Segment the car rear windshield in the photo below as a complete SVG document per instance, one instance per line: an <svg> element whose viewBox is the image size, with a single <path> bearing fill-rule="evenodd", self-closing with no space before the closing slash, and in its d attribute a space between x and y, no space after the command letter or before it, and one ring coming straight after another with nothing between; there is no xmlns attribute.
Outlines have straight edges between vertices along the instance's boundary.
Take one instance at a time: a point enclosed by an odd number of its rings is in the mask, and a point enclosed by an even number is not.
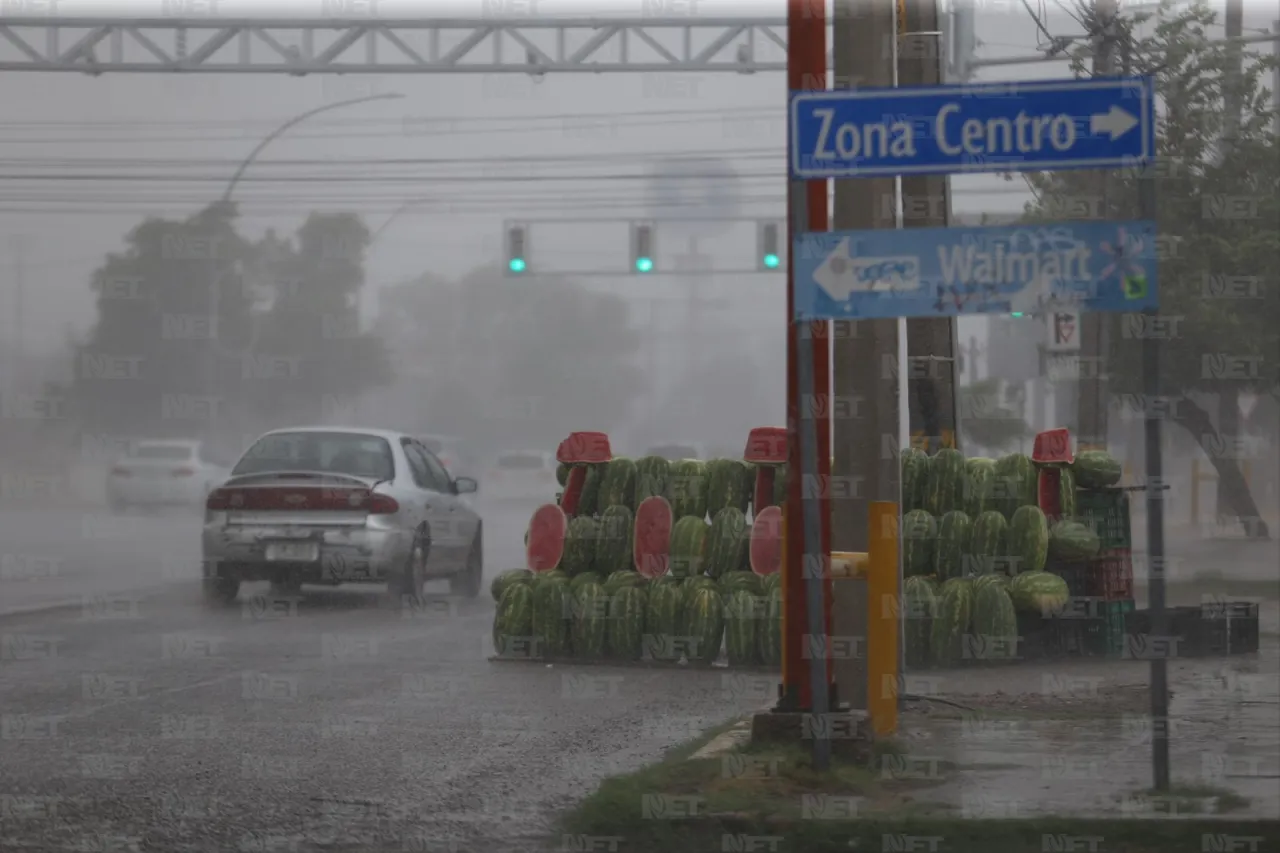
<svg viewBox="0 0 1280 853"><path fill-rule="evenodd" d="M546 467L545 459L542 455L530 453L518 454L505 454L499 457L498 464L499 469L522 470L538 470Z"/></svg>
<svg viewBox="0 0 1280 853"><path fill-rule="evenodd" d="M193 456L193 447L184 445L160 444L137 444L131 451L130 458L137 459L183 461L188 460Z"/></svg>
<svg viewBox="0 0 1280 853"><path fill-rule="evenodd" d="M658 456L670 460L691 459L698 458L698 451L694 448L690 446L670 445L672 446L662 446L654 448L649 451L649 455Z"/></svg>
<svg viewBox="0 0 1280 853"><path fill-rule="evenodd" d="M394 464L390 444L381 437L355 433L333 432L274 433L259 439L245 454L233 469L233 475L287 471L304 471L342 474L386 480L394 477Z"/></svg>

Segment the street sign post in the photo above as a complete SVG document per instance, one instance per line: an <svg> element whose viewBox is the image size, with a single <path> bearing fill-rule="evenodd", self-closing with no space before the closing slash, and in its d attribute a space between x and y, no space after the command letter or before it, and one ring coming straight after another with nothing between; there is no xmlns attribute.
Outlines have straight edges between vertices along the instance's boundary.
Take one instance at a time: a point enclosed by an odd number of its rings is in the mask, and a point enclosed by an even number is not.
<svg viewBox="0 0 1280 853"><path fill-rule="evenodd" d="M980 313L1045 314L1056 309L1139 313L1157 307L1155 222L1069 222L980 228L926 228L800 234L793 247L796 267L796 320L955 316Z"/></svg>
<svg viewBox="0 0 1280 853"><path fill-rule="evenodd" d="M938 251L945 239L935 235L931 259L926 228L895 232L826 234L817 219L813 223L819 233L807 234L809 223L795 214L805 203L804 182L872 176L1139 168L1140 222L1124 224L1131 228L1150 229L1151 247L1134 257L1118 254L1120 289L1107 294L1104 281L1078 306L1089 310L1136 311L1153 317L1159 309L1154 276L1156 199L1151 165L1156 158L1154 77L1108 78L929 87L802 91L792 74L788 108L788 165L791 189L791 330L814 326L812 318L897 317L904 308L921 310L920 299L903 299L903 292L920 286L930 276L946 276ZM1029 294L1052 294L1079 277L1113 278L1115 269L1090 267L1070 272L1048 266L1048 249L1029 252L1002 279L996 275L996 258L985 271L979 264L952 274L957 284L980 290L977 300L938 300L927 315L1008 311L1015 295L1025 303ZM1159 415L1152 407L1145 421L1149 562L1164 564L1162 470ZM1167 660L1157 655L1151 661L1150 695L1152 719L1168 719ZM1163 572L1153 571L1148 590L1153 635L1168 634ZM1143 342L1144 393L1156 400L1161 390L1157 336L1148 335ZM1155 790L1170 789L1168 734L1162 730L1152 737ZM822 531L815 501L804 500L805 553L813 553ZM814 478L821 469L810 448L817 442L801 424L801 479ZM799 358L800 387L816 392L811 363ZM810 583L810 614L822 599L819 589ZM1012 283L1005 294L991 294L991 288ZM801 305L804 292L811 297L807 312ZM788 24L795 27L804 17L793 16ZM962 311L975 301L985 307ZM1123 245L1120 227L1111 223Z"/></svg>
<svg viewBox="0 0 1280 853"><path fill-rule="evenodd" d="M791 94L789 169L795 180L903 175L1111 168L1141 164L1155 155L1154 89L1148 78L1109 78L908 88L835 90L823 92L798 92Z"/></svg>

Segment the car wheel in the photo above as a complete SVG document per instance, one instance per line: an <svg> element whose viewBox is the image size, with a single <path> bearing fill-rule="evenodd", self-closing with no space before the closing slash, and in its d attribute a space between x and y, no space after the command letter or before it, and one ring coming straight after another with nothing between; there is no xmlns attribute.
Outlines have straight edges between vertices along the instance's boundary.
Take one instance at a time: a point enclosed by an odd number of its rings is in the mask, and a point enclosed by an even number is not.
<svg viewBox="0 0 1280 853"><path fill-rule="evenodd" d="M207 605L223 607L234 604L237 599L240 585L240 580L233 578L221 577L202 579L202 588L204 601Z"/></svg>
<svg viewBox="0 0 1280 853"><path fill-rule="evenodd" d="M451 593L469 598L475 598L481 593L483 578L483 552L481 531L477 530L469 550L466 565L462 572L450 578L450 585Z"/></svg>
<svg viewBox="0 0 1280 853"><path fill-rule="evenodd" d="M426 577L426 565L430 554L431 540L424 531L420 531L414 542L405 565L400 573L389 580L388 591L397 604L415 606L419 605L423 602Z"/></svg>

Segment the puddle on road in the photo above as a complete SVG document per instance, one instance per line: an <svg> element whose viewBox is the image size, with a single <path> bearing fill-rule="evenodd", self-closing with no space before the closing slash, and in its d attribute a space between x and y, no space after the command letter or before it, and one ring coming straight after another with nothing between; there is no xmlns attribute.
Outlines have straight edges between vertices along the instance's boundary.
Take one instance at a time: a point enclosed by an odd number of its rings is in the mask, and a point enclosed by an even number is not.
<svg viewBox="0 0 1280 853"><path fill-rule="evenodd" d="M958 720L926 719L904 734L912 755L935 758L958 768L943 785L920 793L919 800L945 804L965 818L1009 818L1064 814L1105 817L1214 816L1213 800L1198 804L1157 802L1139 792L1152 786L1151 743L1156 727L1148 713L1096 719L999 719L996 711L987 716ZM1173 695L1169 711L1170 759L1174 784L1204 786L1231 791L1249 800L1246 806L1226 812L1222 817L1280 818L1280 661L1273 646L1259 655L1200 661L1171 681Z"/></svg>

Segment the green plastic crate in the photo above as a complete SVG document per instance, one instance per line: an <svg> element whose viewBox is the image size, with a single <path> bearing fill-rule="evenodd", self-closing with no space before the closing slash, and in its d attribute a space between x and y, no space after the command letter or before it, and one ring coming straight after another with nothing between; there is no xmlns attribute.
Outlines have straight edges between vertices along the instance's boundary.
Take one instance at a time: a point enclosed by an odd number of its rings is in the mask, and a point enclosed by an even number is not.
<svg viewBox="0 0 1280 853"><path fill-rule="evenodd" d="M1098 618L1091 621L1086 633L1089 649L1092 654L1115 658L1123 657L1128 616L1135 611L1135 602L1131 599L1127 600L1106 602L1100 601L1096 603Z"/></svg>
<svg viewBox="0 0 1280 853"><path fill-rule="evenodd" d="M1132 548L1132 541L1129 498L1127 492L1116 489L1103 490L1078 490L1076 496L1076 511L1077 519L1093 529L1099 537L1101 550L1105 551L1120 548Z"/></svg>

